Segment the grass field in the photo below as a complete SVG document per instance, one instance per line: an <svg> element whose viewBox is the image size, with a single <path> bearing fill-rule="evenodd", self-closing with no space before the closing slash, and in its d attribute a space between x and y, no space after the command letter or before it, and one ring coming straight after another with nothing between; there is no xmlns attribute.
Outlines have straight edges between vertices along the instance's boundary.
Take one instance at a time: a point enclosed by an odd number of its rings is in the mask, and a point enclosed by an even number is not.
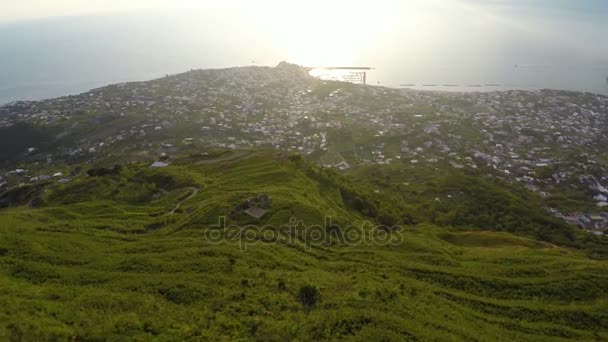
<svg viewBox="0 0 608 342"><path fill-rule="evenodd" d="M345 224L375 224L392 202L366 185L311 166L297 157L270 153L251 152L214 159L197 158L183 159L164 169L149 169L143 164L131 164L112 174L94 177L82 174L66 185L45 184L37 191L25 191L0 212L0 337L18 340L58 339L95 340L316 340L557 340L561 339L608 340L608 261L590 259L586 252L506 232L440 227L430 222L403 225L392 232L401 238L389 244L342 244L333 239L329 244L294 241L269 242L257 237L249 240L245 251L234 241L215 242L206 238L221 215L230 223L241 227L249 224L283 226L292 216L308 225L323 225L327 215L342 229ZM273 198L267 214L259 221L245 216L230 217L229 213L239 202L263 193ZM283 238L290 233L281 230L278 234Z"/></svg>

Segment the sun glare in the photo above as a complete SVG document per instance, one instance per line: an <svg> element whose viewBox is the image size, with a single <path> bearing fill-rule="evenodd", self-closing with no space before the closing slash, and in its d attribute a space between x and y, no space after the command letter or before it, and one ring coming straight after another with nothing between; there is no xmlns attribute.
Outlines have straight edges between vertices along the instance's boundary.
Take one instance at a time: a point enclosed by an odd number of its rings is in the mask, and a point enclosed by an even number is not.
<svg viewBox="0 0 608 342"><path fill-rule="evenodd" d="M389 26L400 7L400 2L391 0L381 1L377 4L372 5L368 2L358 1L328 1L314 0L306 2L302 2L300 6L294 7L293 2L281 1L272 1L274 10L269 12L252 9L256 27L265 27L267 35L284 51L286 60L306 66L328 66L349 65L360 62L361 52L367 48L367 44L383 33Z"/></svg>

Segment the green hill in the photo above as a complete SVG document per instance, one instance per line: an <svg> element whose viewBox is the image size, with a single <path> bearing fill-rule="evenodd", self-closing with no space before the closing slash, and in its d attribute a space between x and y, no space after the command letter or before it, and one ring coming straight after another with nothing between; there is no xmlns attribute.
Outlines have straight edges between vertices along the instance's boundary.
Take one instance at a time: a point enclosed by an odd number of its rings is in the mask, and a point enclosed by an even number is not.
<svg viewBox="0 0 608 342"><path fill-rule="evenodd" d="M497 227L474 227L468 222L419 219L415 210L458 211L452 217L459 218L460 207L426 209L418 204L430 193L403 194L389 181L380 190L377 181L361 181L362 174L347 176L315 167L299 156L268 151L238 151L177 159L168 167L150 168L148 162L123 165L79 165L71 182L63 185L51 181L14 188L0 195L0 306L0 336L25 340L56 339L94 340L149 339L172 340L435 340L602 340L608 338L608 262L591 258L586 250L560 246L512 229L520 235L489 230ZM457 187L475 186L517 214L521 194L493 190L492 186L468 181L445 181ZM243 205L248 199L266 212L259 219L245 214ZM467 196L465 204L477 205L487 199ZM300 221L310 229L294 231L289 224ZM219 229L220 216L229 228Z"/></svg>

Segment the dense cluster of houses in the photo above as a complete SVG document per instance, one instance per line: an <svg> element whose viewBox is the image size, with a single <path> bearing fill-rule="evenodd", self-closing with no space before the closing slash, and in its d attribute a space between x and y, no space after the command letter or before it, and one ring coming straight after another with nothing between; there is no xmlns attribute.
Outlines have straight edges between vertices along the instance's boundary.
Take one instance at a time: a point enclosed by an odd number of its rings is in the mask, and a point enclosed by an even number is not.
<svg viewBox="0 0 608 342"><path fill-rule="evenodd" d="M457 169L481 169L512 182L519 182L544 197L550 197L555 189L566 186L585 191L598 208L607 206L608 188L608 98L600 95L560 91L514 91L479 93L448 93L419 91L327 82L311 77L305 68L281 62L276 68L254 67L192 71L151 81L120 84L97 89L80 95L34 102L18 102L0 107L0 127L9 127L17 122L25 122L51 130L57 139L56 148L50 152L33 145L23 151L22 167L33 162L50 164L54 161L87 161L120 154L130 158L165 158L178 153L211 147L225 149L269 148L298 152L316 160L324 166L345 170L357 165L404 163L411 166L446 167ZM29 173L19 181L39 181L47 175ZM8 177L4 177L0 184L6 186ZM69 178L57 177L64 182Z"/></svg>
<svg viewBox="0 0 608 342"><path fill-rule="evenodd" d="M555 209L549 209L549 212L556 217L560 218L571 225L579 227L592 233L598 235L608 235L608 212L599 212L591 213L575 212L564 214Z"/></svg>

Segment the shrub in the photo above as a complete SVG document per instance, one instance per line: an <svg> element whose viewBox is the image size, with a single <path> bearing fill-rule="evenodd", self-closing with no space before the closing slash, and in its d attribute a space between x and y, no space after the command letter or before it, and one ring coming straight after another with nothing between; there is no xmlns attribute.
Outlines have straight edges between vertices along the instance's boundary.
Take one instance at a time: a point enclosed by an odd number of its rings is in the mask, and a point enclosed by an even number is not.
<svg viewBox="0 0 608 342"><path fill-rule="evenodd" d="M122 170L122 166L120 165L116 165L112 168L94 168L87 170L87 174L92 177L100 177L108 175L116 175L120 174Z"/></svg>
<svg viewBox="0 0 608 342"><path fill-rule="evenodd" d="M298 162L302 160L302 156L298 154L293 154L289 156L288 159L293 162Z"/></svg>
<svg viewBox="0 0 608 342"><path fill-rule="evenodd" d="M299 300L305 307L310 308L315 306L320 300L320 292L318 288L314 286L310 285L305 285L300 288L298 296Z"/></svg>
<svg viewBox="0 0 608 342"><path fill-rule="evenodd" d="M194 303L203 299L204 297L202 293L198 290L187 286L182 284L177 285L172 287L159 290L159 292L163 297L169 301L179 304L186 305Z"/></svg>
<svg viewBox="0 0 608 342"><path fill-rule="evenodd" d="M229 263L228 267L230 272L234 271L234 268L236 264L236 259L233 257L229 257L228 261Z"/></svg>

